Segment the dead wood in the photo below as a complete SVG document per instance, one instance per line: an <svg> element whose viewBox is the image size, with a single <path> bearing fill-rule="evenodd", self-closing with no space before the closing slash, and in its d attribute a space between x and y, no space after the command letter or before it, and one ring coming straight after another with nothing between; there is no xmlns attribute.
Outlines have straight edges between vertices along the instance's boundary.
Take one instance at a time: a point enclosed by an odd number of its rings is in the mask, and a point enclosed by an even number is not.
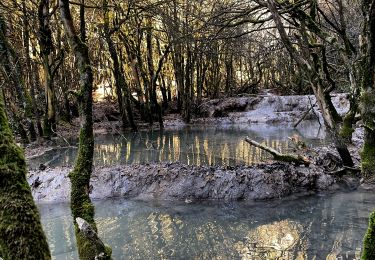
<svg viewBox="0 0 375 260"><path fill-rule="evenodd" d="M304 164L303 165L307 166L311 163L309 159L305 157L300 155L290 154L283 154L272 148L259 143L247 137L246 136L245 141L248 143L252 145L268 152L272 155L275 160L284 162L293 163L294 163L298 165Z"/></svg>

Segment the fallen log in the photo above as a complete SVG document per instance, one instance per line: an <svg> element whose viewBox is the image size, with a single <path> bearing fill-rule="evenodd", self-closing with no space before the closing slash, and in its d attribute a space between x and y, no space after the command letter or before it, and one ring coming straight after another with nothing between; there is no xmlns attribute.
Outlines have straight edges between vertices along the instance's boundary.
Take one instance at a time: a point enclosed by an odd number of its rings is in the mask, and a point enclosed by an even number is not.
<svg viewBox="0 0 375 260"><path fill-rule="evenodd" d="M311 162L310 161L309 159L305 157L300 155L290 154L283 154L272 148L259 143L253 140L246 136L245 141L248 143L256 147L266 151L270 153L273 157L274 160L285 162L298 164L296 165L302 165L309 166Z"/></svg>

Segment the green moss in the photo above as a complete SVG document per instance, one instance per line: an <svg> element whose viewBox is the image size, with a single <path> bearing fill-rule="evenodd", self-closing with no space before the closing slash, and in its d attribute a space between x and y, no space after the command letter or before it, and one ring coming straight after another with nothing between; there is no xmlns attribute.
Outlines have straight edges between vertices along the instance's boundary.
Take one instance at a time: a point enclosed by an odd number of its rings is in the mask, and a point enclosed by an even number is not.
<svg viewBox="0 0 375 260"><path fill-rule="evenodd" d="M375 91L371 89L370 90L364 91L363 92L361 97L362 107L361 111L362 113L362 118L365 125L373 129L375 129L375 121L374 123L375 115L375 102L374 104L375 96Z"/></svg>
<svg viewBox="0 0 375 260"><path fill-rule="evenodd" d="M107 246L99 246L99 248L97 244L92 243L92 241L87 239L79 230L77 226L75 229L76 230L76 234L78 250L80 260L92 260L96 259L105 260L111 260L112 249ZM102 253L103 253L100 258L98 256Z"/></svg>
<svg viewBox="0 0 375 260"><path fill-rule="evenodd" d="M362 169L362 171L363 177L367 178L371 178L375 176L375 147L374 145L367 142L365 142L361 153Z"/></svg>
<svg viewBox="0 0 375 260"><path fill-rule="evenodd" d="M26 180L26 165L24 155L22 150L15 142L6 117L2 97L0 93L0 254L3 259L51 259L50 254L46 238L43 232L38 211L32 197L30 188Z"/></svg>
<svg viewBox="0 0 375 260"><path fill-rule="evenodd" d="M344 119L344 123L340 131L340 135L346 142L350 142L352 137L352 135L354 131L353 127L352 126L352 125L347 122L346 121L345 123L346 119Z"/></svg>
<svg viewBox="0 0 375 260"><path fill-rule="evenodd" d="M375 211L371 213L369 219L369 226L364 238L363 245L363 247L361 259L364 260L371 260L375 259Z"/></svg>

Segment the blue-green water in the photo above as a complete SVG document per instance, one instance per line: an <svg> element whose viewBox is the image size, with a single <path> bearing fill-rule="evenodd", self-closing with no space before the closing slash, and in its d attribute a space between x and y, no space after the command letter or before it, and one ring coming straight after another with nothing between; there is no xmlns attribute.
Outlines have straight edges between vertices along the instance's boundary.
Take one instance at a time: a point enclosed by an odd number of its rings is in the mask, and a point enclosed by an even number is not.
<svg viewBox="0 0 375 260"><path fill-rule="evenodd" d="M317 122L306 122L297 129L262 124L256 125L232 125L225 127L203 126L185 127L181 129L149 132L131 133L120 136L105 135L95 138L94 165L106 165L140 163L167 161L179 161L183 163L197 165L234 165L255 163L269 159L269 154L244 142L244 138L248 136L256 140L281 151L290 151L295 147L289 138L296 138L305 142L309 146L315 146L325 142L325 134ZM40 157L29 160L29 168L36 168L42 163L52 167L56 166L73 165L78 149L70 148L53 150Z"/></svg>
<svg viewBox="0 0 375 260"><path fill-rule="evenodd" d="M95 202L96 219L100 235L106 243L113 247L113 259L355 259L359 259L361 244L367 225L368 214L375 208L375 193L368 191L352 191L291 198L264 202L200 202L188 204L183 202L155 201L146 202L120 199ZM266 125L215 127L191 127L161 132L130 134L121 137L103 136L96 139L94 164L99 165L142 163L157 161L180 161L190 164L226 165L241 164L249 164L268 159L267 154L243 142L244 137L249 136L256 140L283 151L293 150L294 146L290 141L290 137L298 137L310 146L326 143L324 131L319 130L318 125L306 123L300 130ZM76 247L69 204L41 204L40 207L43 225L49 241L54 259L77 259ZM37 167L41 162L52 166L73 165L77 149L56 149L41 157L29 161L30 167Z"/></svg>
<svg viewBox="0 0 375 260"><path fill-rule="evenodd" d="M325 194L264 202L208 202L192 203L160 201L148 202L116 199L95 202L96 210L96 219L100 235L107 244L111 245L114 259L359 259L360 250L363 236L367 227L367 217L371 210L375 208L375 196L373 192L356 191L347 193ZM72 223L68 205L64 204L55 205L39 205L41 212L43 225L49 241L54 259L77 259L77 255Z"/></svg>

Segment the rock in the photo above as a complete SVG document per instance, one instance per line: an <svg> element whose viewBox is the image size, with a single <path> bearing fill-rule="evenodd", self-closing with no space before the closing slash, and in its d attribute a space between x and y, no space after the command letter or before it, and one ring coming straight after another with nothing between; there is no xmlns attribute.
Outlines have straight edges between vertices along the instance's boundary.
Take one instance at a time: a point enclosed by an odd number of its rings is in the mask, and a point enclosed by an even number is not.
<svg viewBox="0 0 375 260"><path fill-rule="evenodd" d="M231 97L211 100L204 102L200 105L197 113L198 118L192 120L192 123L217 123L217 122L230 124L231 123L295 123L305 113L312 104L314 104L314 111L310 111L304 120L315 119L317 114L321 123L324 121L317 105L315 96L309 95L278 96L270 94L262 96L238 97ZM346 94L333 94L332 101L338 112L341 116L349 110L349 102Z"/></svg>
<svg viewBox="0 0 375 260"><path fill-rule="evenodd" d="M39 166L39 170L43 171L47 168L46 167L45 165L41 163Z"/></svg>

